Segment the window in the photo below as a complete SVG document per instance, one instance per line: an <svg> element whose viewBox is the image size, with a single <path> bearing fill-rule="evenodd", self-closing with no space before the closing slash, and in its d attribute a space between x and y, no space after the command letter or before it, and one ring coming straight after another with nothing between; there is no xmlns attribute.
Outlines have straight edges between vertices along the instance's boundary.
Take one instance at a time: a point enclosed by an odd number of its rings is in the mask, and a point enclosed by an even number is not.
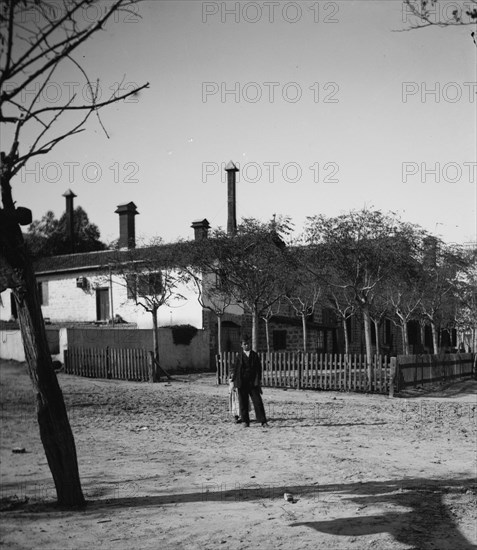
<svg viewBox="0 0 477 550"><path fill-rule="evenodd" d="M217 289L222 290L227 286L227 275L225 269L219 269L216 273L216 278L215 285Z"/></svg>
<svg viewBox="0 0 477 550"><path fill-rule="evenodd" d="M39 296L40 300L40 305L47 306L48 304L48 284L47 280L42 282L37 282Z"/></svg>
<svg viewBox="0 0 477 550"><path fill-rule="evenodd" d="M384 340L383 344L389 346L393 345L392 344L392 329L391 320L387 319L385 319L384 324Z"/></svg>
<svg viewBox="0 0 477 550"><path fill-rule="evenodd" d="M138 296L155 296L160 295L163 291L162 272L153 272L151 273L130 274L126 276L127 295L128 299L137 299Z"/></svg>
<svg viewBox="0 0 477 550"><path fill-rule="evenodd" d="M421 344L420 339L420 327L418 321L412 320L410 321L409 321L407 325L409 344L415 346Z"/></svg>
<svg viewBox="0 0 477 550"><path fill-rule="evenodd" d="M374 322L375 321L371 321L371 343L372 345L376 345L377 336L377 332L379 329Z"/></svg>
<svg viewBox="0 0 477 550"><path fill-rule="evenodd" d="M325 331L323 330L318 330L317 333L316 341L317 349L322 353L325 349L326 344L325 337Z"/></svg>
<svg viewBox="0 0 477 550"><path fill-rule="evenodd" d="M336 318L334 310L331 308L323 308L322 313L322 324L328 327L333 327L336 323Z"/></svg>
<svg viewBox="0 0 477 550"><path fill-rule="evenodd" d="M144 296L151 296L160 295L163 290L162 280L162 276L161 272L152 272L138 275L137 284L137 294Z"/></svg>
<svg viewBox="0 0 477 550"><path fill-rule="evenodd" d="M287 331L285 330L274 330L273 333L273 349L276 351L281 350L285 350L287 347Z"/></svg>
<svg viewBox="0 0 477 550"><path fill-rule="evenodd" d="M137 296L137 277L134 273L134 275L128 275L126 276L127 296L128 299L133 299L135 300Z"/></svg>

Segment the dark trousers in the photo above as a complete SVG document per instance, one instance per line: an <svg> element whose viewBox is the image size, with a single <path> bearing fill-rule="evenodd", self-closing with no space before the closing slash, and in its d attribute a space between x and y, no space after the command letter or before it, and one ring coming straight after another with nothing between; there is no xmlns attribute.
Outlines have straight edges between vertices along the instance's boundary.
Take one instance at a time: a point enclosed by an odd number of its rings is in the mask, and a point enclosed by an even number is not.
<svg viewBox="0 0 477 550"><path fill-rule="evenodd" d="M256 418L258 422L263 423L267 422L265 411L260 391L260 387L244 384L239 388L237 388L239 403L240 416L243 422L247 424L250 423L248 401L249 395L252 400Z"/></svg>

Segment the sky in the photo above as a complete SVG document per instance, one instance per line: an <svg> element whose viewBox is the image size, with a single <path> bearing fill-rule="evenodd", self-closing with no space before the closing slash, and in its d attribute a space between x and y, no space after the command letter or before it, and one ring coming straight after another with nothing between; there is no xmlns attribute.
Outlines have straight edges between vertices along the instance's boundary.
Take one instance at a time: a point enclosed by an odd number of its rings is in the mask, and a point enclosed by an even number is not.
<svg viewBox="0 0 477 550"><path fill-rule="evenodd" d="M150 87L135 97L102 110L100 118L108 136L95 116L88 121L87 130L58 145L50 154L33 158L12 184L17 205L30 207L36 220L51 209L58 217L65 211L63 193L69 188L77 195L75 206L81 205L100 229L102 240L109 242L118 237L117 205L132 201L137 205L136 234L142 243L159 236L167 242L193 237L192 221L206 218L213 228L227 226L227 192L225 166L232 159L240 168L237 186L237 218L254 217L267 222L274 214L290 216L299 234L308 215L322 214L336 216L362 207L391 211L452 243L477 241L477 167L476 160L477 49L470 38L471 27L432 27L408 31L412 21L401 1L206 2L145 0L136 7L136 14L120 14L75 55L93 81L98 78L105 96L122 80L124 87L149 83ZM82 75L72 63L58 72L45 100L53 103L67 97L73 88L84 95ZM457 3L440 1L441 16L448 9ZM23 145L34 137L28 134Z"/></svg>

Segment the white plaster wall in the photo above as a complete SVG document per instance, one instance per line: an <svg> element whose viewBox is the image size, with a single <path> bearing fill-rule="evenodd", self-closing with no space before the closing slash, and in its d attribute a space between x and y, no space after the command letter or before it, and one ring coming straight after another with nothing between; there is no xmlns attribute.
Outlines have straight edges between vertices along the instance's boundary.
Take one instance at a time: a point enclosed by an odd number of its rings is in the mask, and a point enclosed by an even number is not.
<svg viewBox="0 0 477 550"><path fill-rule="evenodd" d="M51 322L74 321L96 321L96 296L93 288L85 290L76 287L76 276L61 276L57 275L52 276L37 277L38 282L47 282L48 286L48 304L42 306L42 313L45 318L49 318ZM94 276L87 274L86 275L90 281L95 280Z"/></svg>
<svg viewBox="0 0 477 550"><path fill-rule="evenodd" d="M207 332L203 331L199 331L192 340L189 345L174 345L172 331L167 329L161 329L159 332L159 343L161 364L166 369L203 369L208 367L210 351L209 348L209 336ZM0 330L0 359L13 360L24 362L25 356L20 330ZM64 350L68 348L68 328L62 328L59 335L60 347L60 353L57 355L52 355L52 359L63 362L64 358ZM90 330L106 330L108 329L96 329Z"/></svg>
<svg viewBox="0 0 477 550"><path fill-rule="evenodd" d="M54 322L78 321L83 322L96 322L96 295L95 291L96 287L107 288L111 287L109 276L102 276L95 273L83 273L89 282L86 289L76 288L76 276L62 276L38 277L38 281L48 281L48 305L42 305L43 316ZM202 310L193 287L189 285L183 285L177 290L185 299L171 301L171 306L164 305L159 309L158 316L159 326L182 324L190 324L198 328L202 328ZM110 303L110 310L114 315L119 314L127 323L136 323L139 328L152 328L152 315L133 300L127 298L127 290L119 277L112 276L113 295L112 308Z"/></svg>
<svg viewBox="0 0 477 550"><path fill-rule="evenodd" d="M6 321L10 320L11 316L11 300L10 296L12 290L8 289L0 294L1 301L0 306L0 321Z"/></svg>
<svg viewBox="0 0 477 550"><path fill-rule="evenodd" d="M0 358L8 360L25 361L25 356L20 330L0 330Z"/></svg>
<svg viewBox="0 0 477 550"><path fill-rule="evenodd" d="M164 305L159 308L158 313L158 322L159 326L167 326L181 324L190 324L198 328L202 328L202 309L197 298L197 292L191 284L187 285L183 284L177 290L178 294L182 295L184 299L171 300L170 305ZM138 328L152 328L152 318L151 313L146 311L142 306L136 305L134 300L127 298L127 290L119 277L113 277L113 304L114 314L119 314L125 321L130 322L137 323Z"/></svg>

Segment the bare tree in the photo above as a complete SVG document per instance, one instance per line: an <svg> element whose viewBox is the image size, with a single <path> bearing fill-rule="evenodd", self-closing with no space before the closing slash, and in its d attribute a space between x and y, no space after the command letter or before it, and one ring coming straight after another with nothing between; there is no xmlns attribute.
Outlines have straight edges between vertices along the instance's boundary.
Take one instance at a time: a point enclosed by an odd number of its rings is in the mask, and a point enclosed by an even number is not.
<svg viewBox="0 0 477 550"><path fill-rule="evenodd" d="M363 209L333 218L317 216L308 219L306 237L312 248L316 248L328 266L328 283L333 287L354 295L354 301L362 316L364 328L367 361L368 383L371 388L372 380L372 360L371 315L373 301L380 288L401 263L403 255L407 252L405 235L407 228L392 214L387 215L380 212Z"/></svg>
<svg viewBox="0 0 477 550"><path fill-rule="evenodd" d="M270 328L269 324L271 319L274 315L278 315L281 311L282 307L282 301L279 297L278 301L272 303L266 307L261 310L260 317L265 323L265 335L266 339L267 353L270 353L271 349L270 340Z"/></svg>
<svg viewBox="0 0 477 550"><path fill-rule="evenodd" d="M403 5L407 14L414 16L415 21L410 28L420 28L430 26L435 26L444 27L451 26L474 25L477 23L477 0L468 0L459 4L458 2L447 3L440 0L404 0Z"/></svg>
<svg viewBox="0 0 477 550"><path fill-rule="evenodd" d="M473 262L473 258L464 252L461 247L444 243L435 237L423 238L421 291L422 297L419 306L422 315L430 325L432 330L433 350L435 354L441 352L440 337L442 329L452 328L456 327L456 320L462 310L462 304L461 300L464 295L466 285L463 280L463 274L468 273Z"/></svg>
<svg viewBox="0 0 477 550"><path fill-rule="evenodd" d="M327 295L327 299L339 319L340 319L343 330L345 349L345 355L349 355L350 341L351 336L349 333L347 321L356 314L357 307L353 296L351 296L347 289L337 288L330 286Z"/></svg>
<svg viewBox="0 0 477 550"><path fill-rule="evenodd" d="M459 305L455 321L455 327L459 333L460 344L466 346L475 353L477 350L477 248L470 248L464 252L468 260L468 268L463 272L459 282L459 289L458 293Z"/></svg>
<svg viewBox="0 0 477 550"><path fill-rule="evenodd" d="M444 27L477 25L477 0L468 0L464 2L446 2L442 0L403 0L403 11L404 21L408 22L408 16L411 16L410 25L410 29L418 29L433 26ZM474 44L477 45L475 29L471 34Z"/></svg>
<svg viewBox="0 0 477 550"><path fill-rule="evenodd" d="M44 325L33 267L19 226L31 223L31 213L28 209L16 206L12 194L12 183L15 177L30 160L48 153L61 142L84 131L88 121L93 113L104 130L98 113L102 108L122 100L148 87L148 83L126 92L119 87L108 99L100 100L100 80L93 82L76 58L82 46L104 27L114 14L133 7L134 0L114 0L101 6L100 15L94 23L84 17L85 10L94 4L94 0L67 0L55 6L46 1L28 0L3 0L0 9L0 121L2 125L0 180L2 206L0 210L0 263L2 270L0 291L11 287L16 304L26 359L36 398L40 434L55 485L59 504L67 507L84 505L84 500L78 470L76 449L63 398L52 364L45 334ZM55 106L44 101L44 90L62 70L70 68L77 70L90 94L89 102L84 102L74 93Z"/></svg>
<svg viewBox="0 0 477 550"><path fill-rule="evenodd" d="M153 327L153 342L155 369L153 373L153 381L160 381L160 372L170 377L160 364L160 354L158 332L158 312L161 307L178 307L185 298L180 292L181 285L188 283L189 277L177 267L177 259L180 255L179 251L180 243L165 244L159 239L155 239L144 247L117 251L115 260L111 267L112 272L117 275L118 279L117 283L125 287L127 292L127 298L134 300L136 305L151 314Z"/></svg>
<svg viewBox="0 0 477 550"><path fill-rule="evenodd" d="M216 240L205 237L201 240L187 241L181 243L181 253L178 258L180 269L188 279L192 280L197 291L197 298L201 307L215 314L217 318L218 337L218 354L222 355L222 319L232 302L232 297L228 287L228 281L220 264L221 247Z"/></svg>
<svg viewBox="0 0 477 550"><path fill-rule="evenodd" d="M262 223L253 219L246 219L240 224L236 235L230 235L219 229L215 231L211 237L204 240L199 253L195 254L194 264L207 272L215 274L222 288L222 292L232 298L232 303L245 309L252 317L252 349L257 350L258 334L258 322L263 312L279 300L282 294L279 289L282 280L283 268L283 251L285 244L280 237L280 233L286 229L289 220L267 223Z"/></svg>
<svg viewBox="0 0 477 550"><path fill-rule="evenodd" d="M269 223L262 223L252 219L246 219L239 226L237 235L228 239L227 253L221 258L221 265L227 278L230 291L236 302L244 305L252 317L252 347L256 352L258 345L258 322L263 312L279 301L283 294L283 268L285 243L280 237L280 229L275 222Z"/></svg>
<svg viewBox="0 0 477 550"><path fill-rule="evenodd" d="M305 354L308 350L307 321L313 316L316 307L323 293L323 287L308 263L309 258L308 249L299 247L293 249L292 256L293 256L291 264L287 274L287 288L285 298L288 303L297 317L301 318L302 328L302 334L303 350Z"/></svg>

